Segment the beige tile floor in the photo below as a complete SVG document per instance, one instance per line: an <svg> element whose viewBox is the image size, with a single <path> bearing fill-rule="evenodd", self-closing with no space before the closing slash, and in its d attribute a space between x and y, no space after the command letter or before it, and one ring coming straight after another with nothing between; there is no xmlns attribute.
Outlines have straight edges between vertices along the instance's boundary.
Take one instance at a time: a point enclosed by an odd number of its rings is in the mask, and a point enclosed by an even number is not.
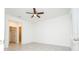
<svg viewBox="0 0 79 59"><path fill-rule="evenodd" d="M21 47L11 48L6 48L3 50L8 51L70 51L72 50L68 47L59 46L46 44L38 43L28 43L30 44L26 44Z"/></svg>

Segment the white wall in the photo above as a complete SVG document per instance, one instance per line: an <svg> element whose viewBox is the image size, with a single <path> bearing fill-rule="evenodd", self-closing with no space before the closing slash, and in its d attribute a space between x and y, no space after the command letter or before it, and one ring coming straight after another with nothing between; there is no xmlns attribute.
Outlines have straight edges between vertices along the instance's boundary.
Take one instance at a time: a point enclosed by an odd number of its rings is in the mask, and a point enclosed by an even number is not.
<svg viewBox="0 0 79 59"><path fill-rule="evenodd" d="M75 39L78 39L79 37L79 8L75 8L73 9L72 10L72 14L73 26L73 35Z"/></svg>
<svg viewBox="0 0 79 59"><path fill-rule="evenodd" d="M72 8L72 15L73 27L73 41L72 46L72 50L79 51L79 8ZM76 40L78 41L75 41Z"/></svg>
<svg viewBox="0 0 79 59"><path fill-rule="evenodd" d="M34 42L44 43L47 44L51 44L63 46L67 46L70 47L71 46L72 34L72 23L71 16L69 15L63 15L65 16L56 17L58 18L50 19L46 20L37 22L38 23L33 24L33 32L34 36L33 34L34 37L33 38Z"/></svg>
<svg viewBox="0 0 79 59"><path fill-rule="evenodd" d="M9 37L9 26L8 21L10 20L16 23L23 23L22 24L23 27L22 28L22 44L24 44L32 42L31 30L31 26L29 22L26 20L20 19L16 17L10 15L6 15L5 20L6 20L5 25L5 47L8 47ZM17 24L17 25L18 25L19 24Z"/></svg>

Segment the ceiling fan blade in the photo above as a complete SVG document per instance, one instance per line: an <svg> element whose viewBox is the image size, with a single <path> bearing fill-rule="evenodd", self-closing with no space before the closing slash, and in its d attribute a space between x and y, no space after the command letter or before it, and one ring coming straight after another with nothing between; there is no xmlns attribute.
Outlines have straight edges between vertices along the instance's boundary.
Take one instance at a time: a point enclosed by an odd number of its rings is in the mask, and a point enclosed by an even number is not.
<svg viewBox="0 0 79 59"><path fill-rule="evenodd" d="M28 12L25 13L32 14L34 13Z"/></svg>
<svg viewBox="0 0 79 59"><path fill-rule="evenodd" d="M39 18L41 17L37 15L38 19Z"/></svg>
<svg viewBox="0 0 79 59"><path fill-rule="evenodd" d="M44 14L44 12L39 12L36 14Z"/></svg>
<svg viewBox="0 0 79 59"><path fill-rule="evenodd" d="M33 15L30 17L33 18L35 16Z"/></svg>
<svg viewBox="0 0 79 59"><path fill-rule="evenodd" d="M36 14L36 10L37 9L33 8L34 14Z"/></svg>

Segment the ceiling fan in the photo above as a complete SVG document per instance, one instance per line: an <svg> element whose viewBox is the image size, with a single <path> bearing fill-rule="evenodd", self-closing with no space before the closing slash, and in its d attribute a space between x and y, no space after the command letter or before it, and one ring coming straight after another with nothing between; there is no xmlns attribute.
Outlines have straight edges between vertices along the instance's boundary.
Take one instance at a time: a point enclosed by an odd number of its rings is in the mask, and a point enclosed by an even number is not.
<svg viewBox="0 0 79 59"><path fill-rule="evenodd" d="M44 14L44 12L37 12L36 9L37 8L33 8L33 13L29 12L25 12L28 14L32 14L31 18L36 17L40 18L39 14Z"/></svg>

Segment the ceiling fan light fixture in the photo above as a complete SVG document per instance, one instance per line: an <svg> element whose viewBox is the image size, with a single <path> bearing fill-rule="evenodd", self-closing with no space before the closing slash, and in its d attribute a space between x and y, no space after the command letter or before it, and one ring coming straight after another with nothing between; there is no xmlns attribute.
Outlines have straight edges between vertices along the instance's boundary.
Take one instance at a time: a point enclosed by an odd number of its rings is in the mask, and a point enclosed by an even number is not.
<svg viewBox="0 0 79 59"><path fill-rule="evenodd" d="M35 13L34 16L35 17L37 17Z"/></svg>

